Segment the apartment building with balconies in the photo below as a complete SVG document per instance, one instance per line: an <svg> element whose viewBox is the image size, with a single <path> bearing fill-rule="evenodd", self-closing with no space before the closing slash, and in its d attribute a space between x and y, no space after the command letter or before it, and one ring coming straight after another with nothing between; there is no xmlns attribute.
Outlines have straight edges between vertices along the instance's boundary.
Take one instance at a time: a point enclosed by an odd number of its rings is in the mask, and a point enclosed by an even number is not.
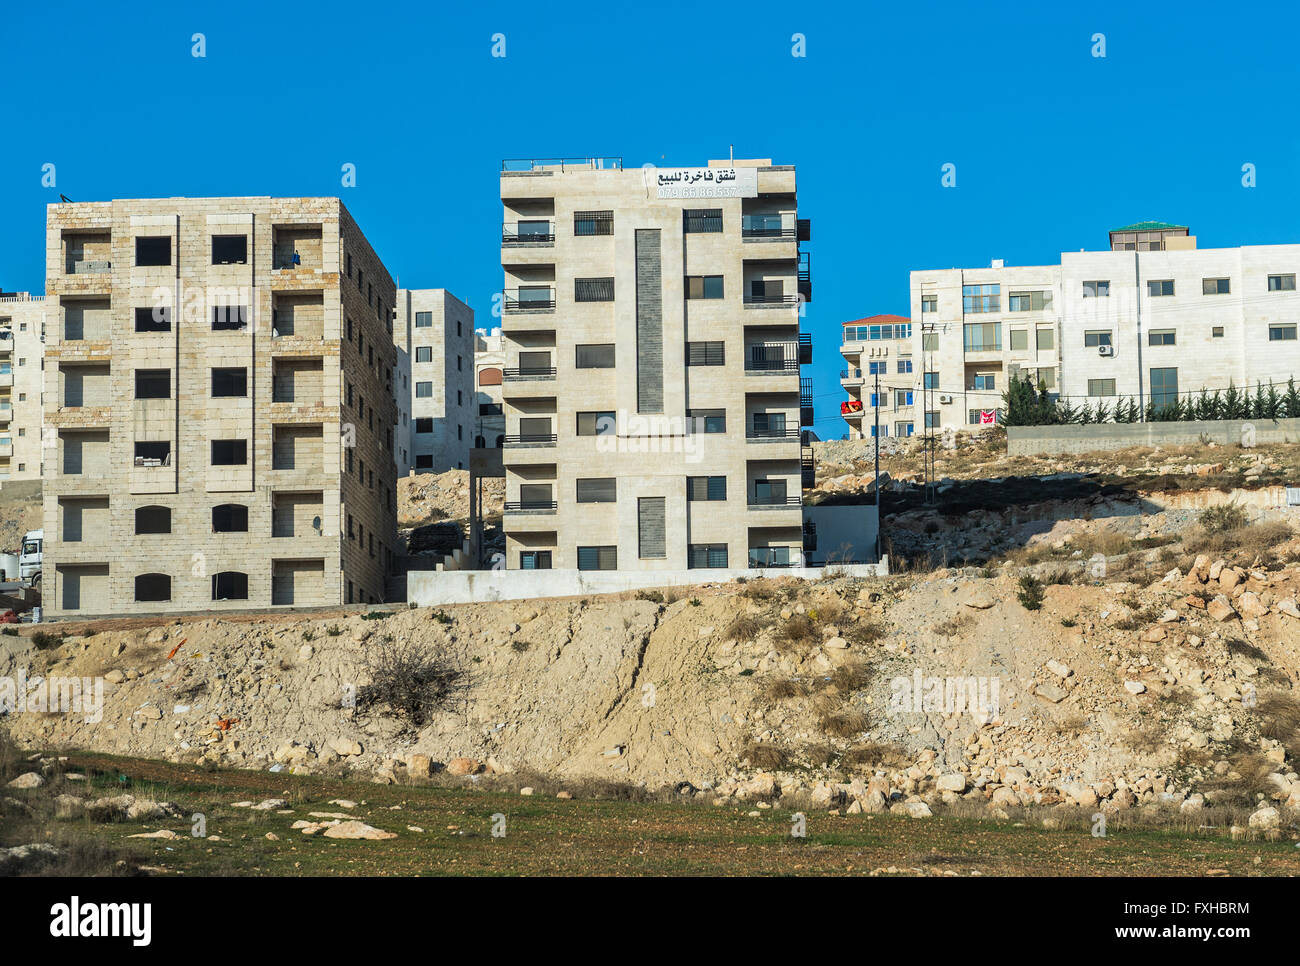
<svg viewBox="0 0 1300 966"><path fill-rule="evenodd" d="M915 430L972 429L994 425L1009 378L1027 378L1057 393L1060 379L1060 268L1055 266L1011 267L996 259L988 268L911 272L911 300L913 319L911 334L916 380L914 390Z"/></svg>
<svg viewBox="0 0 1300 966"><path fill-rule="evenodd" d="M915 405L920 377L914 363L911 319L888 314L868 317L843 323L840 350L846 364L839 377L848 398L841 405L841 415L848 425L850 439L874 438L878 431L880 436L912 436L916 428Z"/></svg>
<svg viewBox="0 0 1300 966"><path fill-rule="evenodd" d="M0 481L40 480L42 455L42 374L46 320L51 311L51 303L43 296L33 296L28 293L0 293Z"/></svg>
<svg viewBox="0 0 1300 966"><path fill-rule="evenodd" d="M799 245L809 238L808 222L797 215L795 168L764 161L711 161L699 168L624 167L618 159L505 162L501 173L503 294L500 303L505 358L501 391L505 422L507 567L650 570L786 565L797 562L802 544L802 486L812 467L800 445L799 427L812 421L811 388L799 368L811 360L811 342L799 323L812 291L808 256Z"/></svg>
<svg viewBox="0 0 1300 966"><path fill-rule="evenodd" d="M426 474L468 468L475 422L474 389L474 310L445 289L398 290L395 339L409 364L409 421L400 428L400 447L410 455L400 469L403 476L410 470Z"/></svg>
<svg viewBox="0 0 1300 966"><path fill-rule="evenodd" d="M51 204L47 216L47 332L44 383L44 600L51 616L336 605L382 601L396 546L393 280L338 198L143 199Z"/></svg>

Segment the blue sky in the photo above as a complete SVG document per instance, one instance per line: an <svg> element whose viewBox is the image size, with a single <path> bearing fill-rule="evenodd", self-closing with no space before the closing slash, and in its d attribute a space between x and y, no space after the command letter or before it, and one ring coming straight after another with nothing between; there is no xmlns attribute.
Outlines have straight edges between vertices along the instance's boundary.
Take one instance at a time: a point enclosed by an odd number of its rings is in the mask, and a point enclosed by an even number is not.
<svg viewBox="0 0 1300 966"><path fill-rule="evenodd" d="M340 195L404 287L446 286L470 303L485 326L500 282L498 175L501 158L589 155L622 156L627 164L699 164L728 152L798 165L801 214L811 218L814 297L805 324L814 334L818 432L839 436L838 328L841 321L884 312L907 313L908 271L935 267L1051 263L1064 250L1105 247L1107 228L1147 219L1189 224L1203 247L1299 242L1300 159L1295 122L1297 8L1292 5L1127 4L1045 5L1014 4L602 3L356 4L327 1L289 4L231 2L185 10L162 4L66 4L55 15L36 4L11 5L5 15L4 147L0 158L0 288L42 289L44 205L63 193L76 200L179 195ZM357 187L339 186L344 162L357 165ZM1241 187L1242 164L1256 164L1257 188ZM940 187L943 164L956 164L957 187ZM191 57L193 33L206 35L206 58ZM794 33L806 35L806 58L790 56ZM1106 58L1091 56L1093 34L1106 35ZM506 58L490 56L495 33L506 35ZM45 163L56 164L57 187L40 184Z"/></svg>

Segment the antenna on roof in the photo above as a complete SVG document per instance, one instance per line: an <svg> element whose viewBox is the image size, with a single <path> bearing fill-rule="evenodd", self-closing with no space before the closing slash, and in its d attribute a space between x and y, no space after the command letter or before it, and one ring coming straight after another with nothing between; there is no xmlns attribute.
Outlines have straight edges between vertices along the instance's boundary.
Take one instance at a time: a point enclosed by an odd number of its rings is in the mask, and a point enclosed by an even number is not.
<svg viewBox="0 0 1300 966"><path fill-rule="evenodd" d="M734 167L734 143L729 146L729 167Z"/></svg>
<svg viewBox="0 0 1300 966"><path fill-rule="evenodd" d="M61 202L68 203L72 203L71 199L70 199L65 195L61 193L59 197L60 197Z"/></svg>

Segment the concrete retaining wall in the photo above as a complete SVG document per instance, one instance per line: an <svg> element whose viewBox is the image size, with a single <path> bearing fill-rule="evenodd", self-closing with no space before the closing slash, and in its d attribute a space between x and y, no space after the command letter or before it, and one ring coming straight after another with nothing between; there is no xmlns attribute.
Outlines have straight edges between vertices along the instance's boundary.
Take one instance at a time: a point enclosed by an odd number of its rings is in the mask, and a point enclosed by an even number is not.
<svg viewBox="0 0 1300 966"><path fill-rule="evenodd" d="M815 580L831 575L859 577L884 576L888 574L888 558L877 564L854 564L817 568L723 569L642 572L638 571L519 570L409 571L407 579L407 600L416 606L618 593L645 589L696 585L731 581L737 578L786 577Z"/></svg>
<svg viewBox="0 0 1300 966"><path fill-rule="evenodd" d="M1008 427L1008 456L1026 456L1048 454L1072 454L1146 446L1196 445L1206 441L1235 446L1252 443L1249 436L1253 431L1253 444L1300 442L1300 419L1187 421L1116 424L1015 427Z"/></svg>

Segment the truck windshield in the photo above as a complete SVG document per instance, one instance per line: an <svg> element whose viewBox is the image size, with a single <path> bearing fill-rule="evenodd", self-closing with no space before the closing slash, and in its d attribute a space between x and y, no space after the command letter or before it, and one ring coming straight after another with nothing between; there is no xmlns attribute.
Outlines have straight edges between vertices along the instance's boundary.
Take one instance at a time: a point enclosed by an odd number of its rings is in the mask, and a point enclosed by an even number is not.
<svg viewBox="0 0 1300 966"><path fill-rule="evenodd" d="M33 540L24 542L22 549L22 555L35 555L41 552L40 542Z"/></svg>

